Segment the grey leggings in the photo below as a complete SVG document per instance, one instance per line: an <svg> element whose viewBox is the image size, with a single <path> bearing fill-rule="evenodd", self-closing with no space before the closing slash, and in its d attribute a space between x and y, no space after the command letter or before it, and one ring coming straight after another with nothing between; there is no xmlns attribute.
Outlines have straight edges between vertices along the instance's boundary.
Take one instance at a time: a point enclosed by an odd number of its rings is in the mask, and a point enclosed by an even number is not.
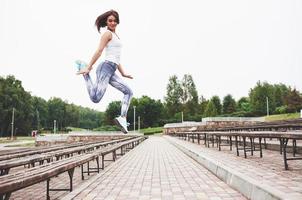
<svg viewBox="0 0 302 200"><path fill-rule="evenodd" d="M133 95L132 91L115 72L117 68L117 64L114 63L109 61L105 61L101 63L100 63L96 71L96 82L94 85L89 74L84 76L87 88L90 98L94 103L99 103L102 98L108 86L108 83L120 91L124 93L124 95L121 107L121 116L126 117L132 95Z"/></svg>

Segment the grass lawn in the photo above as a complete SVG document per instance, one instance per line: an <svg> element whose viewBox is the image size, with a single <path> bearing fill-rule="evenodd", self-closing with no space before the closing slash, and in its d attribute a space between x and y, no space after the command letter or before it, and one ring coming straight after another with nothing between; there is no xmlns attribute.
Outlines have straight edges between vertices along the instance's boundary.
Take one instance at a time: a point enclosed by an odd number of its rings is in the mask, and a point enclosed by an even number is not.
<svg viewBox="0 0 302 200"><path fill-rule="evenodd" d="M141 130L139 131L145 135L162 134L161 133L163 132L162 127L154 127L152 128L139 129Z"/></svg>
<svg viewBox="0 0 302 200"><path fill-rule="evenodd" d="M282 120L292 119L296 119L300 118L300 113L289 113L287 114L272 115L268 116L265 117L265 121L269 121Z"/></svg>
<svg viewBox="0 0 302 200"><path fill-rule="evenodd" d="M13 142L26 141L34 141L35 139L34 137L28 136L19 136L15 139L13 140L9 139L11 138L5 137L0 138L0 143L9 143Z"/></svg>

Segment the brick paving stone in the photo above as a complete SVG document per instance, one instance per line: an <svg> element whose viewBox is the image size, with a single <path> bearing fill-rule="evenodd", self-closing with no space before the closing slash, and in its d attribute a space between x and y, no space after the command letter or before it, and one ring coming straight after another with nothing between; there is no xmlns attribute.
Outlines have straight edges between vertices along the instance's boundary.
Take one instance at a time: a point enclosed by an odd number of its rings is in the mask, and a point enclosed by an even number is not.
<svg viewBox="0 0 302 200"><path fill-rule="evenodd" d="M175 200L182 199L209 199L213 198L220 199L234 198L242 199L246 199L243 195L233 189L195 161L186 155L163 138L164 137L151 136L141 144L121 158L95 177L90 183L74 191L68 195L63 199L83 199L83 193L85 197L98 190L97 196L91 194L91 197L96 196L92 199L136 199L140 200L163 199Z"/></svg>
<svg viewBox="0 0 302 200"><path fill-rule="evenodd" d="M175 141L179 144L209 158L218 162L222 165L231 169L236 169L237 172L239 172L248 177L263 184L267 185L280 191L288 195L302 195L302 187L300 187L302 184L302 160L296 160L288 161L289 166L289 170L284 170L283 156L277 151L263 150L263 158L260 159L259 152L254 152L254 156L251 156L248 151L247 158L246 160L243 155L243 151L240 151L240 156L236 156L236 151L235 147L231 152L227 146L221 146L222 150L218 152L218 148L214 147L208 148L204 146L203 141L199 144L186 141L176 138L168 136L163 137L169 140ZM211 185L211 180L207 181L207 185ZM220 191L220 187L218 190L212 187L212 189L218 192ZM288 153L288 157L292 157L292 153ZM301 157L302 155L297 154L296 157Z"/></svg>

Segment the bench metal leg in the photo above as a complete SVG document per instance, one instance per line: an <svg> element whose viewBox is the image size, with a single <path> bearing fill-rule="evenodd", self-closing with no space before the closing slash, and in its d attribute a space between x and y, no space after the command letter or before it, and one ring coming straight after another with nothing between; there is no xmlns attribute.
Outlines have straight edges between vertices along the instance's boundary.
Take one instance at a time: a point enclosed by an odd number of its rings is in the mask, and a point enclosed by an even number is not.
<svg viewBox="0 0 302 200"><path fill-rule="evenodd" d="M76 168L71 168L73 169L68 170L68 174L70 179L70 187L67 189L58 188L56 189L50 189L50 179L51 178L47 179L47 187L46 196L47 200L50 200L50 196L49 192L52 191L72 191L73 189L73 179L74 169Z"/></svg>
<svg viewBox="0 0 302 200"><path fill-rule="evenodd" d="M102 170L104 170L104 155L102 155Z"/></svg>
<svg viewBox="0 0 302 200"><path fill-rule="evenodd" d="M8 174L10 169L9 168L7 169L2 169L0 173L1 177L3 175L7 175Z"/></svg>
<svg viewBox="0 0 302 200"><path fill-rule="evenodd" d="M235 139L235 144L236 148L237 156L239 156L238 141L238 136L236 134Z"/></svg>
<svg viewBox="0 0 302 200"><path fill-rule="evenodd" d="M82 180L84 180L84 176L83 163L81 166L81 174Z"/></svg>
<svg viewBox="0 0 302 200"><path fill-rule="evenodd" d="M286 151L287 144L289 139L285 139L287 138L283 139L280 140L282 140L283 154L284 160L285 170L288 170L287 158Z"/></svg>
<svg viewBox="0 0 302 200"><path fill-rule="evenodd" d="M221 150L221 136L215 136L219 138L216 139L218 139L217 144L220 152Z"/></svg>
<svg viewBox="0 0 302 200"><path fill-rule="evenodd" d="M121 155L124 155L124 151L123 153L124 149L124 146L122 146L121 149Z"/></svg>
<svg viewBox="0 0 302 200"><path fill-rule="evenodd" d="M96 159L97 165L97 171L99 174L99 168L100 170L99 163L99 158L98 155Z"/></svg>
<svg viewBox="0 0 302 200"><path fill-rule="evenodd" d="M198 145L199 143L200 145L200 134L197 134Z"/></svg>
<svg viewBox="0 0 302 200"><path fill-rule="evenodd" d="M9 200L10 196L11 196L11 192L5 194L1 194L0 196L0 200Z"/></svg>
<svg viewBox="0 0 302 200"><path fill-rule="evenodd" d="M283 143L282 139L279 139L280 145L280 153L282 156L282 149L283 151L282 147Z"/></svg>
<svg viewBox="0 0 302 200"><path fill-rule="evenodd" d="M259 144L260 152L260 157L262 158L263 157L262 150L262 146L261 142L262 138L260 136L259 140Z"/></svg>
<svg viewBox="0 0 302 200"><path fill-rule="evenodd" d="M213 134L212 136L212 147L214 147L215 143L215 139Z"/></svg>
<svg viewBox="0 0 302 200"><path fill-rule="evenodd" d="M247 158L246 151L246 137L243 137L243 145L244 153L244 157Z"/></svg>
<svg viewBox="0 0 302 200"><path fill-rule="evenodd" d="M74 190L73 189L73 180L74 168L73 168L69 170L68 171L68 172L70 180L70 191Z"/></svg>
<svg viewBox="0 0 302 200"><path fill-rule="evenodd" d="M47 187L46 196L47 200L50 200L49 189L49 185L50 179L47 179Z"/></svg>
<svg viewBox="0 0 302 200"><path fill-rule="evenodd" d="M296 154L296 139L293 139L292 144L293 142L292 146L292 150L294 158Z"/></svg>
<svg viewBox="0 0 302 200"><path fill-rule="evenodd" d="M250 137L251 153L252 157L253 156L253 152L255 148L254 143L254 138Z"/></svg>
<svg viewBox="0 0 302 200"><path fill-rule="evenodd" d="M112 153L113 157L113 161L117 160L116 159L116 151L115 149Z"/></svg>

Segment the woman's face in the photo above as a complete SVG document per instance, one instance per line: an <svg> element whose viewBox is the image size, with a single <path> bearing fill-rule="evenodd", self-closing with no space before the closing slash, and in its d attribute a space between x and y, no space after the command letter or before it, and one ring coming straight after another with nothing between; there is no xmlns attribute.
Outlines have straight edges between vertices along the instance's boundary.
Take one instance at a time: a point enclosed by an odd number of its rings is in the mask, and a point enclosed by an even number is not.
<svg viewBox="0 0 302 200"><path fill-rule="evenodd" d="M117 21L115 17L116 16L110 15L107 19L107 26L110 30L114 31L117 25Z"/></svg>

